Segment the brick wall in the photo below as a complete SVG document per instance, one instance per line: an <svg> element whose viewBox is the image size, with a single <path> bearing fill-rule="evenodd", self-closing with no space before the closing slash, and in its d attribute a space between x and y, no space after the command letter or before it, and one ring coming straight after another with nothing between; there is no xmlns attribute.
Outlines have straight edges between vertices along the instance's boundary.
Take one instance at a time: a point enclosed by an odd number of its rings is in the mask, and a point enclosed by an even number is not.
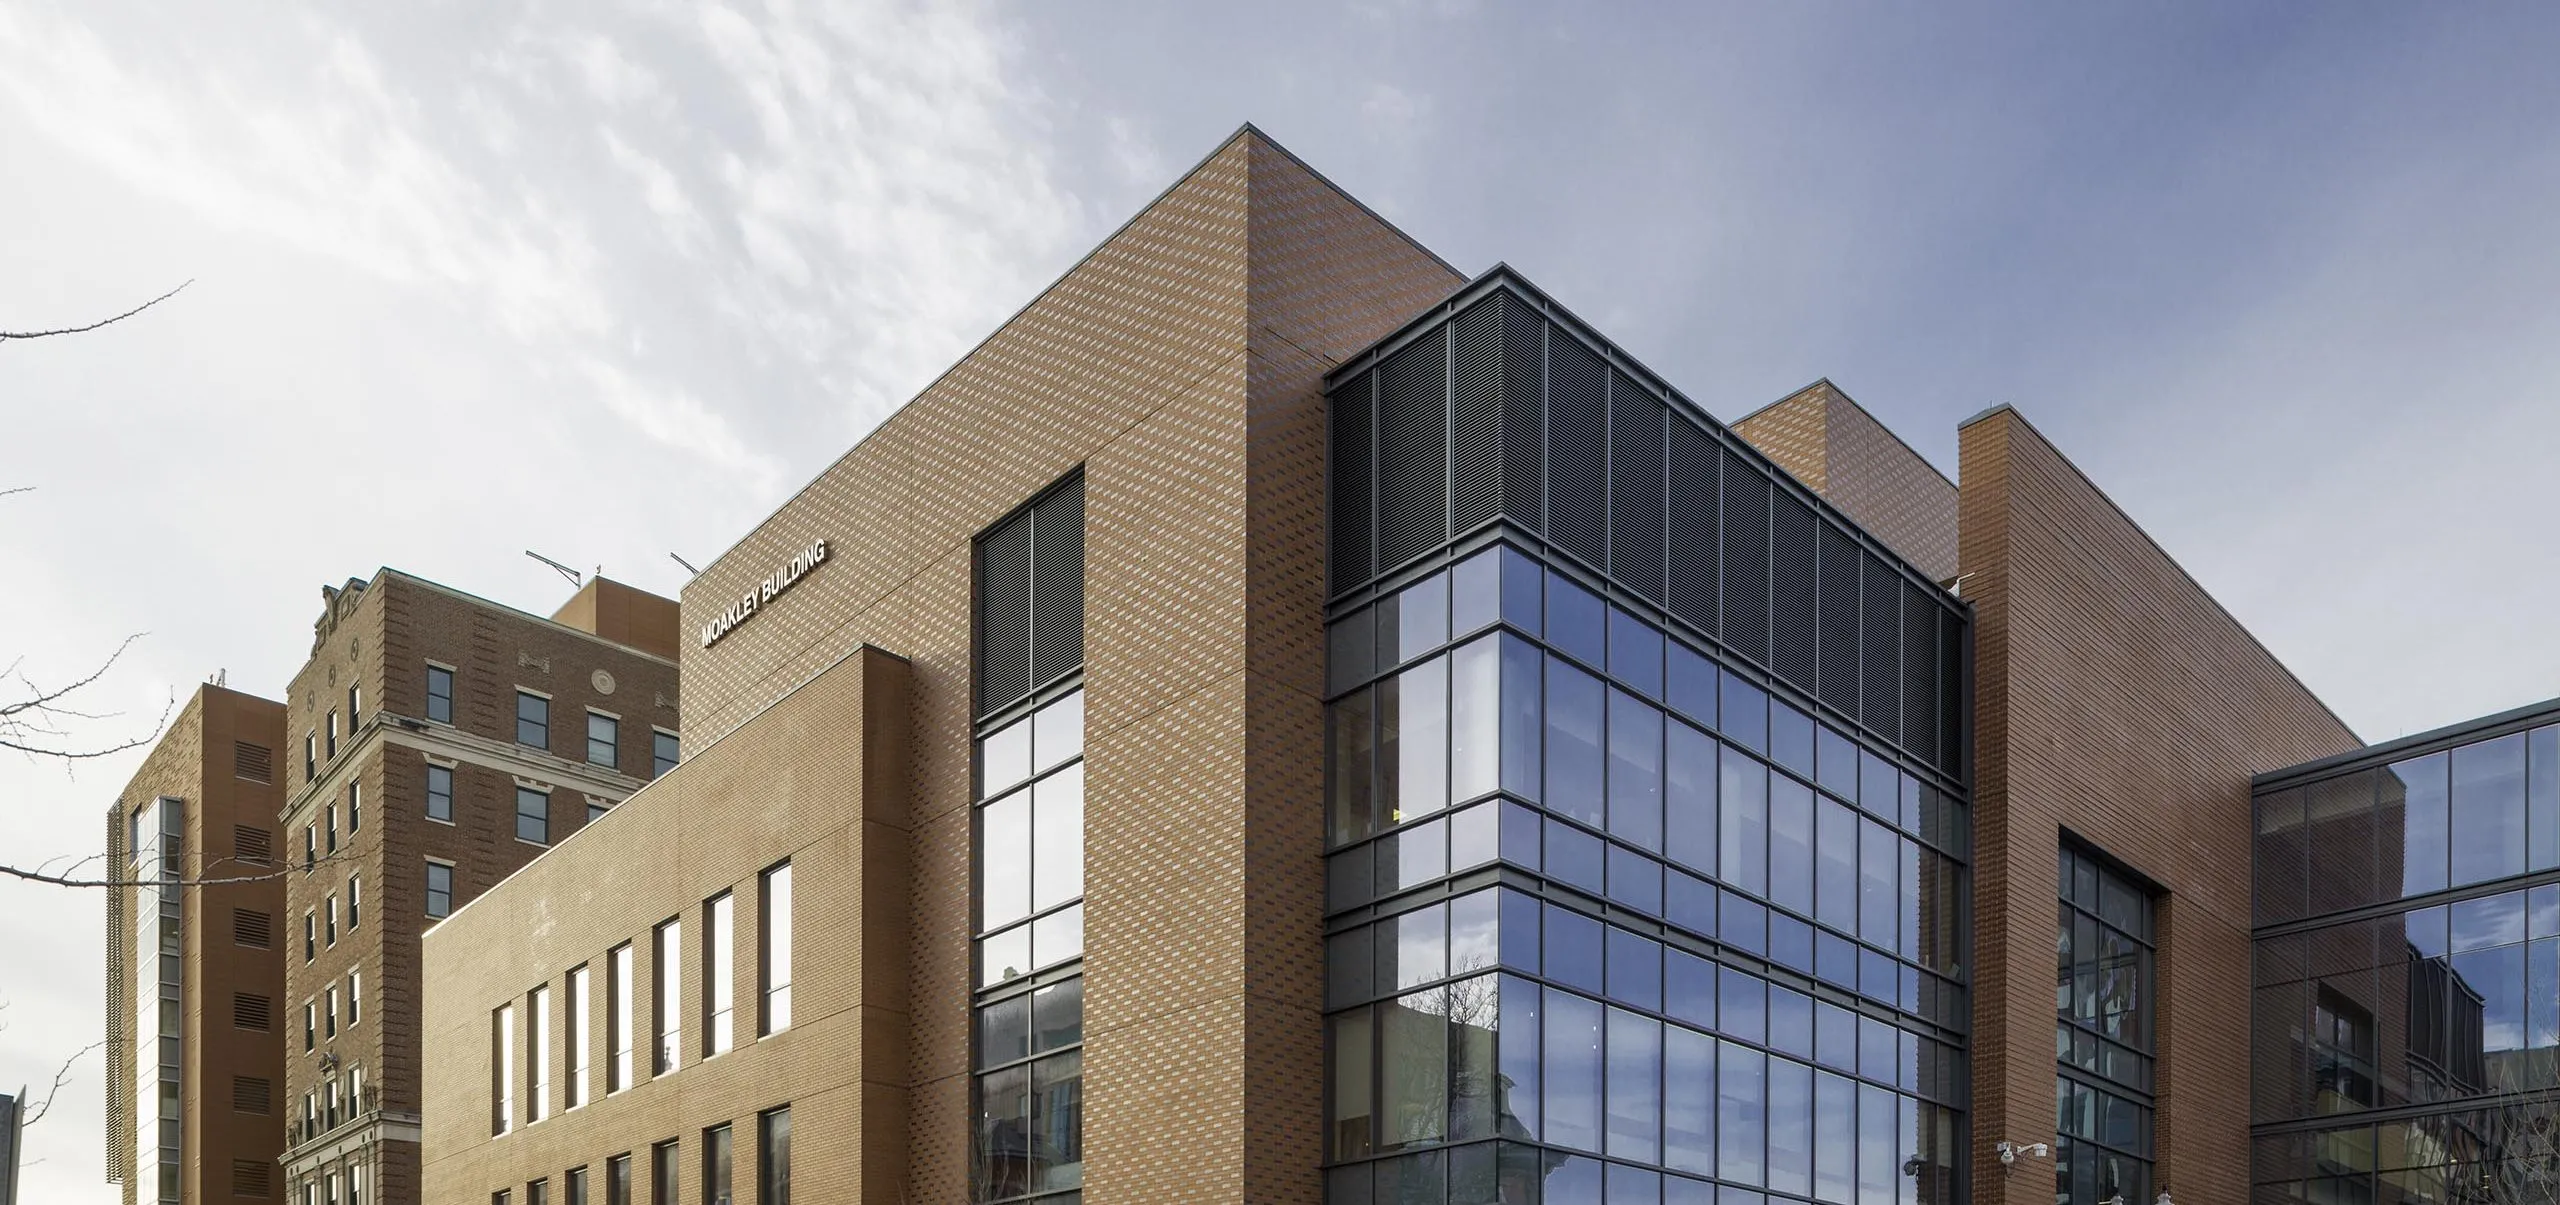
<svg viewBox="0 0 2560 1205"><path fill-rule="evenodd" d="M1736 422L1731 428L1936 581L1945 582L1957 573L1957 490L1955 485L1828 380L1819 381Z"/></svg>
<svg viewBox="0 0 2560 1205"><path fill-rule="evenodd" d="M2042 1205L2052 1200L2051 1165L2027 1162L2005 1177L1989 1151L1994 1140L2051 1141L2054 1131L2053 976L2057 849L2066 829L2159 883L2157 1186L2190 1203L2245 1200L2248 1180L2251 775L2358 747L2354 735L2017 412L2002 407L1961 430L1961 593L1977 607L1974 1175L1976 1201Z"/></svg>

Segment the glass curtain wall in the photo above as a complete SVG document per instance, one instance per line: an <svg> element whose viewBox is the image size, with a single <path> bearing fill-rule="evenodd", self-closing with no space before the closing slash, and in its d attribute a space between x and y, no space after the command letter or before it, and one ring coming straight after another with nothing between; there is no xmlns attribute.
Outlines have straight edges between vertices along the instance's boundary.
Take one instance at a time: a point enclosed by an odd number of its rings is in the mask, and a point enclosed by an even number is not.
<svg viewBox="0 0 2560 1205"><path fill-rule="evenodd" d="M1327 1181L1332 1205L1651 1205L1953 1201L1962 1142L1966 808L1949 786L1771 694L1763 677L1718 662L1588 580L1496 543L1336 621L1330 630Z"/></svg>

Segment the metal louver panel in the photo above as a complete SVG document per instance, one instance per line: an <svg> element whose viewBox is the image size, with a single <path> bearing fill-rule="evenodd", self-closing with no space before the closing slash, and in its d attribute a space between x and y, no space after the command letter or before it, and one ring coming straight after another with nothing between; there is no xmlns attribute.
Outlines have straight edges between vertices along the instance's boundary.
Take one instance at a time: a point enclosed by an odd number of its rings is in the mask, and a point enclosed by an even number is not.
<svg viewBox="0 0 2560 1205"><path fill-rule="evenodd" d="M129 889L108 889L105 910L105 1015L107 1022L105 1161L107 1183L123 1183L132 1167L134 1107L129 1100L132 1076L130 1020L134 1014L128 1000L131 957L127 940L130 930ZM106 808L107 866L111 872L127 868L130 859L126 814L121 802Z"/></svg>
<svg viewBox="0 0 2560 1205"><path fill-rule="evenodd" d="M1042 685L1083 663L1085 488L1080 475L1051 492L1033 507L1032 537L1030 687Z"/></svg>
<svg viewBox="0 0 2560 1205"><path fill-rule="evenodd" d="M1817 624L1818 698L1847 716L1856 717L1859 708L1860 614L1860 550L1851 536L1827 522L1819 525Z"/></svg>
<svg viewBox="0 0 2560 1205"><path fill-rule="evenodd" d="M1891 740L1899 740L1901 642L1899 634L1900 579L1891 566L1872 554L1864 554L1862 559L1861 720L1867 727Z"/></svg>
<svg viewBox="0 0 2560 1205"><path fill-rule="evenodd" d="M1560 337L1551 340L1549 368L1550 399L1547 496L1548 534L1555 543L1596 570L1606 565L1608 493L1606 371L1600 359L1576 339Z"/></svg>
<svg viewBox="0 0 2560 1205"><path fill-rule="evenodd" d="M1801 689L1812 691L1816 683L1816 626L1817 622L1816 531L1822 525L1812 508L1784 488L1776 490L1771 513L1770 580L1771 597L1769 665L1774 673Z"/></svg>
<svg viewBox="0 0 2560 1205"><path fill-rule="evenodd" d="M1449 532L1447 363L1449 332L1445 325L1391 355L1379 369L1377 455L1379 490L1378 569L1389 570L1446 542Z"/></svg>
<svg viewBox="0 0 2560 1205"><path fill-rule="evenodd" d="M978 551L978 604L977 711L982 714L1022 696L1030 689L1031 555L1031 516L1027 512L1006 521L981 540Z"/></svg>
<svg viewBox="0 0 2560 1205"><path fill-rule="evenodd" d="M1503 298L1503 491L1504 513L1531 532L1545 530L1543 421L1545 413L1545 348L1548 324L1516 297Z"/></svg>
<svg viewBox="0 0 2560 1205"><path fill-rule="evenodd" d="M1769 655L1769 509L1770 483L1757 466L1729 450L1722 453L1723 539L1722 637L1729 647L1765 666Z"/></svg>
<svg viewBox="0 0 2560 1205"><path fill-rule="evenodd" d="M1660 401L1624 374L1611 373L1611 457L1610 576L1640 596L1660 604L1665 599L1664 407Z"/></svg>
<svg viewBox="0 0 2560 1205"><path fill-rule="evenodd" d="M1899 671L1903 699L1900 714L1902 744L1923 761L1935 764L1938 750L1937 727L1939 684L1936 661L1936 615L1939 608L1919 586L1906 581L1901 584L1902 636L1902 660Z"/></svg>
<svg viewBox="0 0 2560 1205"><path fill-rule="evenodd" d="M1667 609L1706 633L1718 631L1719 560L1720 556L1718 450L1712 438L1692 423L1675 417L1669 424L1668 450L1669 567Z"/></svg>
<svg viewBox="0 0 2560 1205"><path fill-rule="evenodd" d="M1507 428L1505 365L1503 338L1503 296L1494 296L1472 305L1453 319L1452 381L1451 385L1452 477L1450 484L1451 532L1466 531L1504 512L1507 500L1505 448L1519 434Z"/></svg>
<svg viewBox="0 0 2560 1205"><path fill-rule="evenodd" d="M1371 506L1374 465L1371 436L1372 400L1372 373L1362 372L1337 389L1328 400L1332 430L1329 472L1330 477L1331 589L1337 592L1367 580L1375 572L1371 556Z"/></svg>

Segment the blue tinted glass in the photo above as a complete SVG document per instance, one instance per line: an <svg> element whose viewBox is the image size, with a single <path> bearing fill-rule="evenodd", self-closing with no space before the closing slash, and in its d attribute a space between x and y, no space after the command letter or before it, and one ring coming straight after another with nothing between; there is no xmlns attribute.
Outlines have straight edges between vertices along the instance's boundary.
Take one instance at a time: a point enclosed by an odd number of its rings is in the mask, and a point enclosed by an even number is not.
<svg viewBox="0 0 2560 1205"><path fill-rule="evenodd" d="M1542 653L1529 643L1506 633L1500 638L1501 654L1501 783L1504 790L1531 800L1539 798L1542 781L1542 753L1543 703L1541 681Z"/></svg>
<svg viewBox="0 0 2560 1205"><path fill-rule="evenodd" d="M2385 827L2384 848L2391 848L2395 840L2389 829L2398 827L2397 845L2401 852L2404 896L2440 890L2448 885L2450 845L2446 754L2439 753L2392 764L2382 785L2381 817Z"/></svg>
<svg viewBox="0 0 2560 1205"><path fill-rule="evenodd" d="M1661 1000L1661 946L1653 940L1616 927L1608 927L1607 932L1606 994L1612 999L1650 1009L1659 1009Z"/></svg>
<svg viewBox="0 0 2560 1205"><path fill-rule="evenodd" d="M1816 1030L1814 1057L1823 1065L1854 1074L1857 1068L1858 1056L1858 1015L1825 1001L1816 1005Z"/></svg>
<svg viewBox="0 0 2560 1205"><path fill-rule="evenodd" d="M1673 861L1708 875L1716 874L1719 827L1716 798L1719 742L1682 722L1666 724L1665 800L1666 826L1664 849Z"/></svg>
<svg viewBox="0 0 2560 1205"><path fill-rule="evenodd" d="M1897 1053L1896 1070L1893 1082L1903 1090L1915 1092L1919 1090L1919 1038L1908 1032L1896 1031Z"/></svg>
<svg viewBox="0 0 2560 1205"><path fill-rule="evenodd" d="M2527 938L2525 892L2509 892L2500 895L2454 903L2450 907L2450 950L2455 953L2521 942Z"/></svg>
<svg viewBox="0 0 2560 1205"><path fill-rule="evenodd" d="M1543 570L1532 558L1505 546L1499 550L1502 616L1505 621L1533 635L1541 633Z"/></svg>
<svg viewBox="0 0 2560 1205"><path fill-rule="evenodd" d="M1825 930L1816 934L1816 974L1819 979L1854 992L1857 985L1858 963L1856 946L1848 939Z"/></svg>
<svg viewBox="0 0 2560 1205"><path fill-rule="evenodd" d="M1814 791L1783 774L1769 777L1770 815L1770 901L1805 915L1814 915Z"/></svg>
<svg viewBox="0 0 2560 1205"><path fill-rule="evenodd" d="M1720 974L1719 999L1720 1032L1728 1036L1757 1043L1766 1041L1766 985L1758 978L1727 968Z"/></svg>
<svg viewBox="0 0 2560 1205"><path fill-rule="evenodd" d="M1764 1055L1759 1051L1724 1042L1719 1048L1718 1152L1720 1177L1730 1182L1754 1185L1763 1183L1766 1092Z"/></svg>
<svg viewBox="0 0 2560 1205"><path fill-rule="evenodd" d="M1899 792L1900 827L1905 831L1917 835L1922 834L1924 821L1922 803L1921 786L1918 779L1908 774L1903 774L1898 777Z"/></svg>
<svg viewBox="0 0 2560 1205"><path fill-rule="evenodd" d="M1769 916L1770 958L1779 964L1806 974L1812 974L1814 969L1814 930L1809 923L1771 910Z"/></svg>
<svg viewBox="0 0 2560 1205"><path fill-rule="evenodd" d="M1874 1018L1860 1017L1860 1040L1859 1073L1866 1078L1888 1083L1893 1082L1898 1051L1897 1029Z"/></svg>
<svg viewBox="0 0 2560 1205"><path fill-rule="evenodd" d="M1712 962L1677 949L1667 949L1664 953L1664 992L1663 1011L1674 1018L1705 1029L1715 1029L1717 968Z"/></svg>
<svg viewBox="0 0 2560 1205"><path fill-rule="evenodd" d="M1538 1175L1543 1176L1541 1200L1548 1205L1603 1205L1603 1162L1590 1157L1577 1157L1556 1153L1540 1152Z"/></svg>
<svg viewBox="0 0 2560 1205"><path fill-rule="evenodd" d="M1773 761L1804 778L1810 780L1815 776L1815 726L1811 718L1788 704L1773 701L1770 708L1770 753Z"/></svg>
<svg viewBox="0 0 2560 1205"><path fill-rule="evenodd" d="M1608 623L1608 668L1611 678L1648 697L1658 699L1662 696L1664 639L1660 632L1636 617L1616 608L1610 608Z"/></svg>
<svg viewBox="0 0 2560 1205"><path fill-rule="evenodd" d="M1860 820L1860 936L1863 941L1887 949L1894 949L1898 938L1897 900L1899 853L1899 838L1889 829L1871 819Z"/></svg>
<svg viewBox="0 0 2560 1205"><path fill-rule="evenodd" d="M1817 725L1817 775L1821 786L1843 800L1856 801L1858 797L1859 751L1850 739L1825 725Z"/></svg>
<svg viewBox="0 0 2560 1205"><path fill-rule="evenodd" d="M1768 731L1768 697L1762 689L1726 671L1721 677L1721 701L1719 729L1729 740L1755 751L1766 751Z"/></svg>
<svg viewBox="0 0 2560 1205"><path fill-rule="evenodd" d="M1395 890L1406 890L1445 876L1447 872L1447 837L1444 822L1437 819L1412 827L1384 839L1377 845L1381 851L1394 850L1397 869Z"/></svg>
<svg viewBox="0 0 2560 1205"><path fill-rule="evenodd" d="M1480 551L1457 564L1450 570L1451 592L1451 631L1453 636L1463 636L1495 622L1500 618L1501 605L1499 559L1502 550L1498 547Z"/></svg>
<svg viewBox="0 0 2560 1205"><path fill-rule="evenodd" d="M1662 1205L1662 1178L1658 1172L1619 1164L1611 1164L1607 1166L1605 1205ZM1616 1151L1616 1116L1613 1111L1612 1152ZM1614 1072L1619 1059L1613 1045L1611 1060ZM1613 1089L1613 1107L1617 1103Z"/></svg>
<svg viewBox="0 0 2560 1205"><path fill-rule="evenodd" d="M1665 698L1672 708L1699 724L1713 728L1717 721L1718 670L1710 660L1675 640L1668 643Z"/></svg>
<svg viewBox="0 0 2560 1205"><path fill-rule="evenodd" d="M1676 1176L1665 1176L1663 1188L1663 1205L1718 1205L1716 1186L1711 1182ZM1708 1133L1703 1139L1707 1161L1712 1164L1712 1134ZM1697 1169L1707 1174L1712 1174L1712 1167ZM1712 1092L1712 1076L1707 1081L1707 1089ZM1700 1118L1706 1117L1710 1111L1701 1109Z"/></svg>
<svg viewBox="0 0 2560 1205"><path fill-rule="evenodd" d="M2528 908L2530 937L2537 938L2560 936L2560 883L2533 888L2530 893Z"/></svg>
<svg viewBox="0 0 2560 1205"><path fill-rule="evenodd" d="M1541 1082L1542 988L1507 974L1500 977L1498 1012L1502 1030L1498 1044L1498 1062L1509 1089L1503 1101L1506 1131L1511 1120L1519 1123L1518 1137L1537 1138L1540 1125Z"/></svg>
<svg viewBox="0 0 2560 1205"><path fill-rule="evenodd" d="M1870 751L1861 750L1858 800L1862 808L1890 822L1897 822L1899 815L1898 773L1886 759Z"/></svg>
<svg viewBox="0 0 2560 1205"><path fill-rule="evenodd" d="M1915 1014L1922 1014L1924 1010L1922 997L1923 981L1919 968L1908 964L1898 966L1899 988L1899 1008Z"/></svg>
<svg viewBox="0 0 2560 1205"><path fill-rule="evenodd" d="M1546 993L1543 1037L1545 1138L1552 1143L1585 1150L1600 1150L1604 1068L1602 1061L1604 1009L1599 1003L1552 989Z"/></svg>
<svg viewBox="0 0 2560 1205"><path fill-rule="evenodd" d="M1717 890L1712 884L1677 870L1666 872L1665 918L1674 923L1702 936L1712 938L1717 936Z"/></svg>
<svg viewBox="0 0 2560 1205"><path fill-rule="evenodd" d="M1727 889L1721 893L1720 936L1735 947L1757 955L1766 955L1766 910L1764 905Z"/></svg>
<svg viewBox="0 0 2560 1205"><path fill-rule="evenodd" d="M1500 840L1503 859L1532 870L1538 869L1542 866L1541 845L1544 820L1535 811L1521 804L1506 800L1500 803L1501 827Z"/></svg>
<svg viewBox="0 0 2560 1205"><path fill-rule="evenodd" d="M1662 783L1663 715L1655 707L1631 695L1615 690L1609 692L1608 828L1612 834L1651 851L1661 849L1663 817Z"/></svg>
<svg viewBox="0 0 2560 1205"><path fill-rule="evenodd" d="M1551 810L1581 820L1595 828L1603 825L1604 757L1602 734L1605 693L1600 680L1550 656L1547 665L1546 698L1545 800Z"/></svg>
<svg viewBox="0 0 2560 1205"><path fill-rule="evenodd" d="M1481 890L1451 899L1448 904L1448 963L1450 975L1462 975L1493 968L1500 960L1499 942L1500 926L1497 912L1501 893L1495 890Z"/></svg>
<svg viewBox="0 0 2560 1205"><path fill-rule="evenodd" d="M1605 894L1604 844L1601 839L1550 818L1546 824L1545 870L1549 876L1594 895Z"/></svg>
<svg viewBox="0 0 2560 1205"><path fill-rule="evenodd" d="M2403 923L2408 942L2421 957L2442 957L2449 952L2447 928L2447 908L2441 904L2433 907L2414 910L2406 914Z"/></svg>
<svg viewBox="0 0 2560 1205"><path fill-rule="evenodd" d="M1588 665L1603 666L1606 658L1606 608L1600 599L1551 569L1547 574L1547 642Z"/></svg>
<svg viewBox="0 0 2560 1205"><path fill-rule="evenodd" d="M1789 989L1772 985L1767 991L1768 1027L1767 1043L1772 1049L1800 1058L1812 1058L1814 1053L1813 1001L1809 997Z"/></svg>
<svg viewBox="0 0 2560 1205"><path fill-rule="evenodd" d="M2457 886L2520 874L2527 870L2527 734L2517 733L2457 748L2451 751L2451 885Z"/></svg>
<svg viewBox="0 0 2560 1205"><path fill-rule="evenodd" d="M1498 805L1488 801L1449 816L1449 866L1453 872L1496 860L1499 856Z"/></svg>
<svg viewBox="0 0 2560 1205"><path fill-rule="evenodd" d="M1808 1194L1812 1187L1813 1138L1812 1119L1812 1071L1802 1064L1772 1057L1768 1063L1768 1157L1767 1186L1774 1192Z"/></svg>
<svg viewBox="0 0 2560 1205"><path fill-rule="evenodd" d="M1503 888L1499 891L1500 909L1500 955L1503 966L1534 974L1540 970L1539 954L1542 905L1532 896Z"/></svg>
<svg viewBox="0 0 2560 1205"><path fill-rule="evenodd" d="M1382 991L1400 990L1444 978L1447 972L1447 925L1445 904L1436 904L1394 917L1380 926L1377 941L1377 985Z"/></svg>
<svg viewBox="0 0 2560 1205"><path fill-rule="evenodd" d="M1845 806L1824 797L1817 804L1816 918L1826 924L1854 934L1857 923L1858 884L1857 869L1857 816Z"/></svg>
<svg viewBox="0 0 2560 1205"><path fill-rule="evenodd" d="M1709 1176L1715 1173L1714 1111L1716 1042L1713 1038L1670 1025L1664 1032L1665 1083L1663 1163L1675 1169ZM1674 1186L1685 1184L1705 1188L1692 1181L1673 1181ZM1674 1196L1673 1201L1712 1199Z"/></svg>
<svg viewBox="0 0 2560 1205"><path fill-rule="evenodd" d="M1489 636L1461 646L1451 652L1450 749L1450 799L1462 802L1496 790L1501 768L1501 724L1503 713L1498 640Z"/></svg>
<svg viewBox="0 0 2560 1205"><path fill-rule="evenodd" d="M1856 1143L1856 1084L1829 1073L1817 1073L1815 1081L1815 1194L1820 1200L1845 1202L1855 1199Z"/></svg>
<svg viewBox="0 0 2560 1205"><path fill-rule="evenodd" d="M1768 775L1764 764L1730 747L1721 752L1718 795L1722 837L1719 858L1721 876L1726 883L1756 895L1767 895L1767 801Z"/></svg>
<svg viewBox="0 0 2560 1205"><path fill-rule="evenodd" d="M1899 989L1899 967L1890 957L1875 951L1862 948L1860 952L1860 995L1888 1005L1897 1003Z"/></svg>
<svg viewBox="0 0 2560 1205"><path fill-rule="evenodd" d="M1651 1162L1659 1161L1661 1049L1661 1026L1658 1021L1613 1007L1607 1014L1607 1056L1606 1151L1613 1156Z"/></svg>
<svg viewBox="0 0 2560 1205"><path fill-rule="evenodd" d="M1596 994L1604 989L1603 960L1603 926L1600 921L1552 904L1544 905L1544 973L1552 980Z"/></svg>
<svg viewBox="0 0 2560 1205"><path fill-rule="evenodd" d="M1662 915L1662 889L1663 871L1660 864L1641 853L1613 845L1608 852L1608 897L1613 901L1656 917Z"/></svg>
<svg viewBox="0 0 2560 1205"><path fill-rule="evenodd" d="M1445 574L1435 574L1404 589L1397 597L1398 623L1398 654L1400 659L1407 660L1423 655L1447 642L1449 635L1449 580Z"/></svg>
<svg viewBox="0 0 2560 1205"><path fill-rule="evenodd" d="M2530 849L2528 861L2531 870L2542 870L2560 867L2560 726L2545 726L2529 733L2528 830Z"/></svg>

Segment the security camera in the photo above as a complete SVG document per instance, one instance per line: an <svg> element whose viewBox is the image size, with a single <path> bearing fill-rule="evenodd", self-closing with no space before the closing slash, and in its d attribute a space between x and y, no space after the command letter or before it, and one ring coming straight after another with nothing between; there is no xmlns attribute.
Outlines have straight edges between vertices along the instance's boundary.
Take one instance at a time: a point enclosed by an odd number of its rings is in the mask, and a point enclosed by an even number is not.
<svg viewBox="0 0 2560 1205"><path fill-rule="evenodd" d="M2004 1139L1995 1143L1994 1151L2005 1170L2014 1165L2020 1156L2043 1158L2050 1157L2050 1147L2047 1143L2019 1144Z"/></svg>

